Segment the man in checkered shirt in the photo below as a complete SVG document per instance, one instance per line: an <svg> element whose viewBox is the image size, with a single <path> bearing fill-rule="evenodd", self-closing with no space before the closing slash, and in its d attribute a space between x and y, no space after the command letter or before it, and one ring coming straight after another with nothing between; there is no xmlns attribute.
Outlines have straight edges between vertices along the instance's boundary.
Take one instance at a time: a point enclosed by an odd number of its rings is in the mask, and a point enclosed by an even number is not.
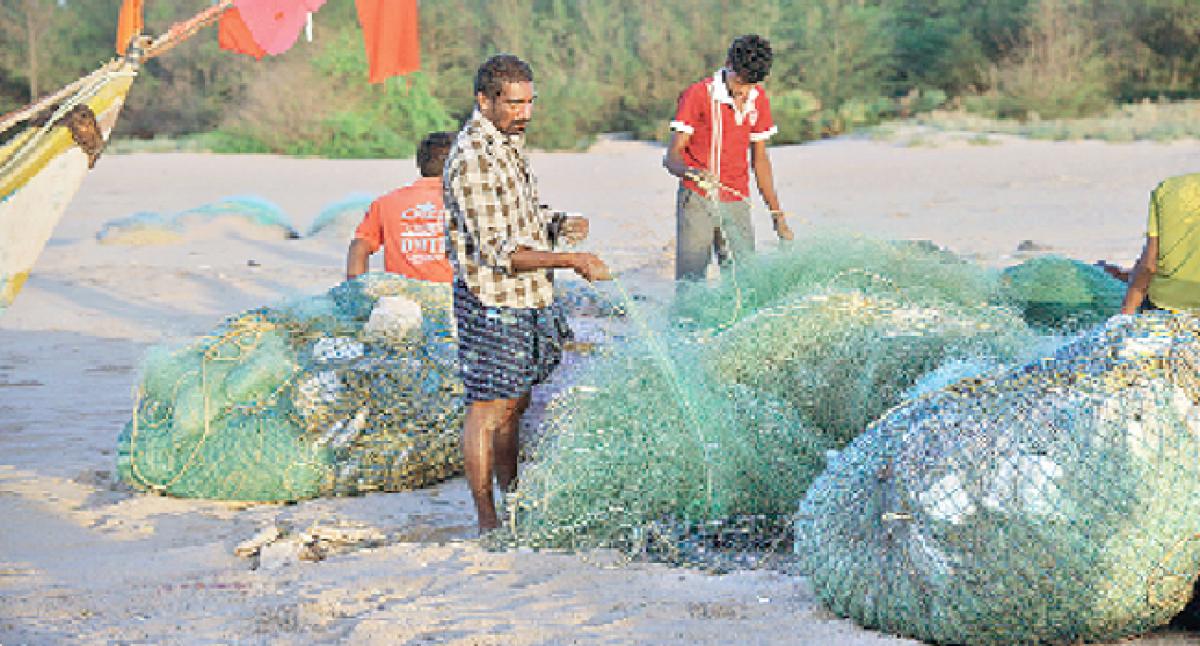
<svg viewBox="0 0 1200 646"><path fill-rule="evenodd" d="M562 311L554 302L553 269L571 269L588 281L610 279L608 267L595 254L559 252L560 245L577 243L588 235L587 219L549 210L539 202L535 179L523 146L523 135L532 115L535 95L531 68L517 57L503 53L486 60L475 77L476 109L459 133L445 165L443 183L448 249L454 272L454 306L459 342L459 358L468 407L462 443L468 480L477 509L480 531L487 531L498 526L493 496L493 477L503 492L510 490L517 478L518 428L533 386L545 380L560 361L562 342L571 336Z"/></svg>

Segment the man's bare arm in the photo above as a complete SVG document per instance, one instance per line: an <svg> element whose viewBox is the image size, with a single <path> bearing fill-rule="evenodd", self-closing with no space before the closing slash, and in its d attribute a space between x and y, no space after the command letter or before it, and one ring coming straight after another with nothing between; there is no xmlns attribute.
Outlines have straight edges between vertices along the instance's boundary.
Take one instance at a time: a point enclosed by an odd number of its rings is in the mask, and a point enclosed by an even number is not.
<svg viewBox="0 0 1200 646"><path fill-rule="evenodd" d="M751 142L751 161L755 176L758 189L765 203L773 214L781 211L774 184L772 164L770 160L765 141Z"/></svg>
<svg viewBox="0 0 1200 646"><path fill-rule="evenodd" d="M1157 269L1157 260L1159 248L1159 237L1147 237L1143 250L1133 270L1122 306L1121 314L1135 314L1146 298L1150 282Z"/></svg>
<svg viewBox="0 0 1200 646"><path fill-rule="evenodd" d="M367 241L355 237L351 242L347 253L346 278L349 280L367 272L368 268L370 253Z"/></svg>
<svg viewBox="0 0 1200 646"><path fill-rule="evenodd" d="M590 281L611 279L611 273L603 261L593 253L569 253L537 251L526 247L519 247L516 251L512 252L509 258L513 271L519 272L543 269L571 269L583 278Z"/></svg>
<svg viewBox="0 0 1200 646"><path fill-rule="evenodd" d="M751 162L759 192L771 213L774 229L781 240L793 240L793 234L786 221L786 217L780 206L775 188L773 177L773 167L768 154L766 141L751 142Z"/></svg>
<svg viewBox="0 0 1200 646"><path fill-rule="evenodd" d="M687 177L690 174L698 170L688 166L683 157L683 152L689 141L691 135L677 131L673 131L666 155L664 156L663 163L664 168L672 175L682 179Z"/></svg>

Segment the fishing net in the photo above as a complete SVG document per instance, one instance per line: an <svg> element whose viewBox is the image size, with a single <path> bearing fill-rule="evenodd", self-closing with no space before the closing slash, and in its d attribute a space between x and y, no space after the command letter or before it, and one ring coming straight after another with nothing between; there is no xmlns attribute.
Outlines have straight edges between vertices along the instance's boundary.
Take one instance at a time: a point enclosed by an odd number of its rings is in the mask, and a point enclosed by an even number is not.
<svg viewBox="0 0 1200 646"><path fill-rule="evenodd" d="M324 207L311 224L306 235L310 237L320 235L327 235L346 240L351 239L357 227L362 221L370 205L376 197L365 193L353 193L338 201Z"/></svg>
<svg viewBox="0 0 1200 646"><path fill-rule="evenodd" d="M777 525L778 516L790 513L824 463L825 450L842 445L898 400L925 372L953 360L989 362L989 366L1026 356L1035 339L1015 311L986 304L996 293L995 275L929 245L825 236L738 263L736 278L709 289L688 289L660 310L626 302L634 327L610 354L581 369L574 387L554 401L516 492L508 500L508 523L518 544L565 547L613 546L692 563L699 549L743 540L729 534L744 534L764 550L791 534L790 520Z"/></svg>
<svg viewBox="0 0 1200 646"><path fill-rule="evenodd" d="M317 496L412 489L445 479L462 471L458 441L463 410L448 286L383 274L369 274L319 295L274 307L252 310L230 318L205 338L179 350L157 349L148 354L135 415L119 437L118 466L123 479L138 488L176 496L255 501L297 500Z"/></svg>
<svg viewBox="0 0 1200 646"><path fill-rule="evenodd" d="M1000 302L1000 287L996 273L959 257L926 241L891 241L818 230L772 253L761 253L739 261L717 286L698 284L680 289L673 312L682 321L701 328L722 329L771 305L820 289L839 288L886 289L911 298L935 299L969 307Z"/></svg>
<svg viewBox="0 0 1200 646"><path fill-rule="evenodd" d="M96 235L98 241L107 244L142 245L169 244L213 226L217 227L240 223L249 226L251 231L264 238L293 239L300 237L287 216L277 205L256 196L233 196L173 214L141 212L107 222Z"/></svg>
<svg viewBox="0 0 1200 646"><path fill-rule="evenodd" d="M836 456L810 488L797 517L795 546L818 596L833 611L871 627L941 643L999 644L1110 641L1163 625L1187 603L1200 566L1200 377L1200 322L1195 317L1159 314L1116 318L1062 348L1053 356L988 378L966 380L897 407Z"/></svg>
<svg viewBox="0 0 1200 646"><path fill-rule="evenodd" d="M904 394L926 373L952 361L1007 363L1024 356L1035 346L1034 336L1018 316L1006 309L982 304L969 308L941 298L912 298L892 285L883 289L823 290L801 294L754 313L714 337L702 362L719 380L739 383L786 402L810 428L828 438L835 446L842 446L863 431L869 423L902 400Z"/></svg>
<svg viewBox="0 0 1200 646"><path fill-rule="evenodd" d="M1127 285L1096 266L1057 256L1042 256L1004 270L1001 280L1002 289L1005 297L1022 309L1025 319L1031 326L1050 331L1067 331L1078 330L1095 325L1120 311Z"/></svg>
<svg viewBox="0 0 1200 646"><path fill-rule="evenodd" d="M710 531L747 517L780 518L791 514L795 502L823 465L825 443L808 432L788 405L738 385L722 385L691 369L694 349L680 342L670 349L646 347L633 343L587 367L572 387L551 403L530 463L522 473L518 490L508 498L508 524L520 544L572 548L609 546L681 560L688 557L663 552L679 548L677 538L701 531Z"/></svg>

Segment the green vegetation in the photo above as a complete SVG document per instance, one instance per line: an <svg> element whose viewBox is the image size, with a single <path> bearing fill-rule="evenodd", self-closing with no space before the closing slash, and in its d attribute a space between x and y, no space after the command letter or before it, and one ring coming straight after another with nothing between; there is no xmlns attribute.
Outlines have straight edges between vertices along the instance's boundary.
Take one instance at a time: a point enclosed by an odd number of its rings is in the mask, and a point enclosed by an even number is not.
<svg viewBox="0 0 1200 646"><path fill-rule="evenodd" d="M1193 127L1160 126L1135 119L1127 127L1077 134L1076 120L1103 118L1123 104L1200 98L1200 3L1178 0L844 0L690 0L578 2L563 0L439 0L421 3L423 73L374 86L367 84L365 59L352 1L332 0L316 16L315 41L261 62L219 51L212 29L150 64L131 94L118 134L137 139L216 133L202 142L215 150L351 157L408 156L421 134L457 124L471 111L473 71L486 56L501 51L515 52L531 62L538 80L539 112L530 136L533 146L557 149L583 148L599 132L626 131L645 139L663 139L679 92L720 65L731 37L753 31L771 38L777 59L768 85L775 102L781 142L801 142L946 107L975 118L992 119L1033 136L1167 139L1195 135ZM0 112L8 111L84 73L109 57L119 0L0 0ZM208 4L203 0L150 0L146 29L156 33Z"/></svg>
<svg viewBox="0 0 1200 646"><path fill-rule="evenodd" d="M937 131L1006 134L1045 140L1065 141L1072 140L1098 140L1110 142L1126 142L1143 140L1168 141L1186 138L1200 138L1200 101L1190 100L1170 103L1149 101L1116 107L1099 116L1074 119L1028 119L1023 121L986 117L963 111L936 111L918 116L913 122Z"/></svg>

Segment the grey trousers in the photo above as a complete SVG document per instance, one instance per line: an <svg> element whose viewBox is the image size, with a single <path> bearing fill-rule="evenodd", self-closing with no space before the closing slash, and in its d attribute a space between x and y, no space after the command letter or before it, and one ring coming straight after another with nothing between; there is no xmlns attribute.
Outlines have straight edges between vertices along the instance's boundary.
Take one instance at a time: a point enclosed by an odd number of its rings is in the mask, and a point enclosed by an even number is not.
<svg viewBox="0 0 1200 646"><path fill-rule="evenodd" d="M721 202L710 200L680 185L677 195L676 280L702 281L713 253L717 255L718 263L723 267L736 258L745 256L754 250L754 238L750 215L749 201Z"/></svg>

